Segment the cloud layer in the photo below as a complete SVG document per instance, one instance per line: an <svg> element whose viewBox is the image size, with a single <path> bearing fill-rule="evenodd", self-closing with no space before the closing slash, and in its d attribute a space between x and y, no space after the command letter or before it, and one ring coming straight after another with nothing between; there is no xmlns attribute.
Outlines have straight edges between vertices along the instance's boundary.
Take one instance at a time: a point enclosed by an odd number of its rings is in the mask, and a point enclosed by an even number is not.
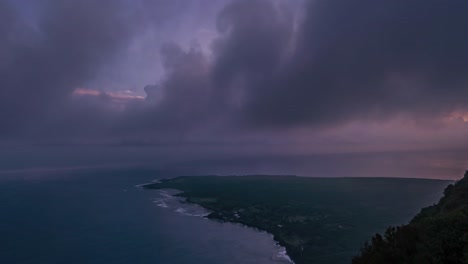
<svg viewBox="0 0 468 264"><path fill-rule="evenodd" d="M465 71L468 65L467 39L464 35L464 27L468 24L468 20L464 14L468 9L468 4L458 1L441 2L437 1L332 1L308 1L305 17L294 30L294 21L270 1L237 1L225 10L236 10L238 14L230 13L239 20L230 19L230 30L218 55L213 78L219 80L223 88L234 86L238 93L242 90L244 104L241 112L250 125L280 128L301 125L319 126L346 122L354 120L380 120L403 114L418 118L433 118L456 111L465 111L467 106L465 99L467 95ZM241 84L236 86L232 84L238 80ZM245 22L254 26L244 26Z"/></svg>
<svg viewBox="0 0 468 264"><path fill-rule="evenodd" d="M268 143L306 141L312 150L343 139L353 142L366 142L359 135L366 131L378 131L373 135L376 145L381 138L392 138L374 126L386 127L394 123L391 130L401 135L391 141L405 142L419 133L425 139L427 127L437 128L437 136L455 135L446 146L460 145L465 138L458 131L466 131L467 96L468 40L465 36L468 4L458 0L436 1L371 0L283 1L278 0L192 1L136 1L40 0L33 3L0 2L0 136L4 141L17 140L80 142L182 142L194 140ZM122 90L110 87L89 87L92 83L108 86L121 82L129 83L146 70L132 65L148 65L147 57L151 57L161 70L147 86ZM111 81L103 72L118 72L119 78ZM334 133L338 135L332 140L321 140ZM142 64L134 64L139 57Z"/></svg>

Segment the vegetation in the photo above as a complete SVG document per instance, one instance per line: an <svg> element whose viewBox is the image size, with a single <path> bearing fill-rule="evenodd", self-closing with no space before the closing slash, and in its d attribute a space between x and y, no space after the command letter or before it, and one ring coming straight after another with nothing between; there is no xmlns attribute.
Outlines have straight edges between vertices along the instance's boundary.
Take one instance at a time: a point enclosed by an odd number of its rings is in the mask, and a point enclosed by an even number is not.
<svg viewBox="0 0 468 264"><path fill-rule="evenodd" d="M393 263L461 264L468 264L468 170L463 179L459 181L454 185L450 185L445 189L444 194L437 205L432 206L422 209L420 213L407 225L396 227L389 227L386 231L384 235L376 234L372 239L370 244L365 244L360 255L353 259L353 264L369 264L376 263L380 264Z"/></svg>
<svg viewBox="0 0 468 264"><path fill-rule="evenodd" d="M195 177L181 177L163 180L159 183L147 185L147 189L177 189L184 192L179 195L187 198L187 202L198 204L213 211L208 218L239 223L266 231L274 235L275 240L287 249L288 254L297 264L308 263L349 263L353 255L357 253L364 240L376 232L384 230L386 226L407 222L421 207L435 202L442 194L442 190L448 183L447 181L408 179L370 178L312 178L288 176L258 176L238 177L199 176Z"/></svg>

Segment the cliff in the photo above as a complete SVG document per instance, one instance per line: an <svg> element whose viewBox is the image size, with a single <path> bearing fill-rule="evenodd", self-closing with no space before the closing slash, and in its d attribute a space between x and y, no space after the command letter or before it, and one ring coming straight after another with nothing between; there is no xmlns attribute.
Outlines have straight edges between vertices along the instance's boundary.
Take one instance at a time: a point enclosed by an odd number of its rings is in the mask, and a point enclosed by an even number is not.
<svg viewBox="0 0 468 264"><path fill-rule="evenodd" d="M450 184L444 191L444 195L437 204L423 209L409 224L397 227L389 227L383 235L377 234L371 239L370 243L366 243L362 249L360 255L353 258L352 264L361 264L412 263L439 264L468 264L468 170L462 179L454 184Z"/></svg>

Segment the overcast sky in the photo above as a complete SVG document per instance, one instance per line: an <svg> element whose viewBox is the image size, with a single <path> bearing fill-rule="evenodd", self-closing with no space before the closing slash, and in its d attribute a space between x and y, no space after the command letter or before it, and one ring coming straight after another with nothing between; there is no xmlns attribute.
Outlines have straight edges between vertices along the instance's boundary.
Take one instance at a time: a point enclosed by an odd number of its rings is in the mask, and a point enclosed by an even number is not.
<svg viewBox="0 0 468 264"><path fill-rule="evenodd" d="M233 156L245 163L262 160L255 169L232 170L237 165L229 164L230 171L274 173L277 162L288 160L288 166L278 167L276 172L331 176L399 176L445 178L458 178L468 166L468 39L468 1L454 0L164 0L0 0L0 144L5 147L38 145L135 146L155 147L149 156L169 152L175 157L215 158L228 162Z"/></svg>

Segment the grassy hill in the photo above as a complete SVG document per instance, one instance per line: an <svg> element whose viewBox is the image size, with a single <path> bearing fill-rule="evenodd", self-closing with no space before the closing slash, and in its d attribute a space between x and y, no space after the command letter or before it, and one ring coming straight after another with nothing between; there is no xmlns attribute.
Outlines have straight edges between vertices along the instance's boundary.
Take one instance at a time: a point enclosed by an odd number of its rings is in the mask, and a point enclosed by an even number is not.
<svg viewBox="0 0 468 264"><path fill-rule="evenodd" d="M360 255L355 257L351 263L358 264L414 263L437 264L468 264L468 170L462 179L457 182L453 185L451 184L445 189L444 195L437 204L423 209L409 224L396 227L389 227L383 235L379 234L374 235L369 243L364 246Z"/></svg>

